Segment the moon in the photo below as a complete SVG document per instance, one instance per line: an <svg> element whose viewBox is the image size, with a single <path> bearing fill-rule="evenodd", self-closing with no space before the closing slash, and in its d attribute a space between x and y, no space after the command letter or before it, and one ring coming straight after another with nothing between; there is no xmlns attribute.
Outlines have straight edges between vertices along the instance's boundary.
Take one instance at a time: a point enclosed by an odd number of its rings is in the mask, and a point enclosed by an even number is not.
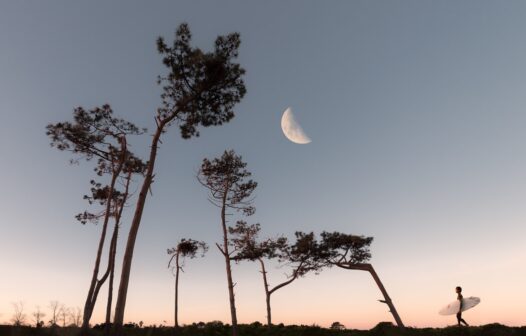
<svg viewBox="0 0 526 336"><path fill-rule="evenodd" d="M305 133L302 128L295 119L291 109L289 106L284 112L281 119L281 127L284 134L289 140L295 143L300 144L307 144L311 142L311 140Z"/></svg>

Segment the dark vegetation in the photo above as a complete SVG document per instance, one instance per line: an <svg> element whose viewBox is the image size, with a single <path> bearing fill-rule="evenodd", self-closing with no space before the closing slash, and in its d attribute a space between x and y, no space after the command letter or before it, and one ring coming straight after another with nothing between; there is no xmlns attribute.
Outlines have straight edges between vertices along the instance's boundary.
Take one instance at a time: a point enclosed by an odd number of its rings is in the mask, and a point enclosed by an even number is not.
<svg viewBox="0 0 526 336"><path fill-rule="evenodd" d="M389 322L382 322L370 330L355 330L351 329L337 330L312 326L299 326L295 325L287 326L282 325L264 326L258 322L250 324L238 324L238 335L243 336L406 336L513 336L526 335L526 327L509 327L498 324L491 324L474 327L421 328L414 328L406 327L404 331ZM76 336L80 329L75 327L57 328L48 328L20 327L0 325L0 336ZM226 336L231 334L231 325L214 322L204 323L200 322L178 328L177 336ZM174 331L173 327L155 326L140 327L134 323L128 323L123 326L124 335L135 336L174 336ZM94 336L104 336L104 325L96 325L89 333Z"/></svg>

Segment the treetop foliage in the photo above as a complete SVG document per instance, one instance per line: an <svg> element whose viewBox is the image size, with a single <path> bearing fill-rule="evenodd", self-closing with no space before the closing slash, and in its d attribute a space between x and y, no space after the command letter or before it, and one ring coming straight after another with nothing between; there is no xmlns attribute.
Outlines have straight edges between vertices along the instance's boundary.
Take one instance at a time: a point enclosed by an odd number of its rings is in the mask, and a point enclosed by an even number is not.
<svg viewBox="0 0 526 336"><path fill-rule="evenodd" d="M371 257L371 255L369 247L373 240L373 237L367 237L337 232L329 232L323 231L321 234L321 240L319 244L319 257L327 261L330 265L345 264L357 264L367 262Z"/></svg>
<svg viewBox="0 0 526 336"><path fill-rule="evenodd" d="M240 44L240 35L237 33L216 37L214 52L205 52L198 48L191 47L190 43L192 36L188 25L184 23L177 28L172 46L168 46L163 38L159 37L157 41L157 50L163 57L162 63L170 70L167 76L158 76L158 83L163 85L162 104L157 111L157 122L170 124L174 121L179 124L181 135L185 140L195 136L200 136L196 126L201 125L205 127L220 125L231 120L234 116L233 108L236 103L240 102L247 91L242 77L246 71L238 64L232 61L238 57L238 51Z"/></svg>
<svg viewBox="0 0 526 336"><path fill-rule="evenodd" d="M247 180L252 174L245 168L247 164L242 161L242 157L236 154L232 149L224 152L221 157L210 160L206 158L203 161L198 174L198 180L201 184L209 189L209 200L216 206L221 207L224 199L226 208L234 209L238 211L242 211L246 216L251 215L256 211L252 204L253 200L250 196L257 186L257 183L251 179Z"/></svg>
<svg viewBox="0 0 526 336"><path fill-rule="evenodd" d="M48 125L46 133L51 139L51 146L60 150L69 151L80 156L86 160L90 160L94 157L110 162L120 155L120 151L121 143L127 135L139 135L144 133L146 129L140 129L132 123L113 116L113 111L110 105L106 104L101 107L96 107L90 110L86 110L81 107L75 108L73 114L73 122L66 121Z"/></svg>
<svg viewBox="0 0 526 336"><path fill-rule="evenodd" d="M48 125L46 133L51 139L51 146L63 151L69 151L88 161L97 157L97 164L94 169L98 176L109 174L116 177L123 174L130 178L131 174L144 174L147 165L127 149L126 136L131 135L139 135L144 133L147 129L140 129L132 123L113 116L113 111L108 104L89 110L77 106L73 113L73 122L67 121ZM121 204L125 202L126 195L119 191L115 187L91 180L90 194L83 197L90 205L96 203L102 206L110 201L114 204ZM75 216L83 225L89 222L96 222L105 215L105 211L94 213L85 211Z"/></svg>
<svg viewBox="0 0 526 336"><path fill-rule="evenodd" d="M172 255L172 259L177 254L183 257L188 257L192 259L196 257L199 250L201 250L201 257L208 251L208 245L204 242L191 239L182 238L176 246L177 247L167 249L167 254Z"/></svg>
<svg viewBox="0 0 526 336"><path fill-rule="evenodd" d="M246 221L240 220L236 222L235 227L229 227L227 232L231 235L230 243L233 247L234 251L238 251L232 259L239 261L243 259L254 260L262 257L264 253L260 243L256 241L260 228L260 224L253 224L249 225Z"/></svg>
<svg viewBox="0 0 526 336"><path fill-rule="evenodd" d="M322 270L324 265L318 254L319 250L319 246L314 233L310 233L296 232L295 234L296 240L287 251L288 252L284 259L289 263L296 264L296 276L302 276L312 271L319 272Z"/></svg>

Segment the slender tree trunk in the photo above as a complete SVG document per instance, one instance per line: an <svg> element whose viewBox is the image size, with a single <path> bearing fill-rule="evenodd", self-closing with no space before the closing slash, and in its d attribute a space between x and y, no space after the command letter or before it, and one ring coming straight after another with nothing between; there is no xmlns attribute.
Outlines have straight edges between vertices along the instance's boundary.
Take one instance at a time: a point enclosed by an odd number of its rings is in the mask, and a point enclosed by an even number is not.
<svg viewBox="0 0 526 336"><path fill-rule="evenodd" d="M113 169L113 162L112 165L112 179L111 179L109 192L107 200L106 209L101 236L99 242L96 260L88 293L84 308L83 319L81 330L81 335L88 334L89 328L89 324L95 305L100 288L106 279L108 273L108 269L106 273L100 281L98 280L98 276L102 252L105 243L107 227L111 213L111 207L113 200L113 195L117 178L121 174L127 155L127 147L126 138L122 137L120 142L121 146L121 154L116 169ZM110 267L109 262L108 260L108 267ZM110 248L110 254L111 252L111 246Z"/></svg>
<svg viewBox="0 0 526 336"><path fill-rule="evenodd" d="M133 219L131 225L123 258L123 262L120 282L115 310L114 323L114 335L118 336L122 336L122 327L124 318L124 314L132 261L135 243L142 217L144 207L146 202L147 194L153 181L155 161L157 154L158 144L165 125L174 118L159 121L157 118L158 126L152 140L150 155L146 174L139 194Z"/></svg>
<svg viewBox="0 0 526 336"><path fill-rule="evenodd" d="M111 327L110 329L111 321L111 312L113 293L114 268L114 266L111 270L110 275L108 293L108 297L106 311L106 315L105 330L104 334L107 336L110 335Z"/></svg>
<svg viewBox="0 0 526 336"><path fill-rule="evenodd" d="M113 287L114 275L115 263L117 244L118 233L119 227L118 221L116 221L113 234L111 247L109 259L110 265L110 269L108 289L108 295L106 309L105 330L104 334L109 336L110 330L111 316L111 312L113 293ZM124 205L121 206L124 207Z"/></svg>
<svg viewBox="0 0 526 336"><path fill-rule="evenodd" d="M125 190L121 202L116 210L116 214L115 223L111 246L110 251L109 261L110 265L110 273L106 311L105 335L109 336L111 329L110 330L111 321L111 315L113 295L113 290L114 276L117 247L118 234L123 211L127 201L129 193L129 188L132 176L132 172L131 169L126 177L126 181Z"/></svg>
<svg viewBox="0 0 526 336"><path fill-rule="evenodd" d="M404 328L405 327L393 303L386 290L374 269L372 265L368 265L370 266L369 271L378 286L384 297L384 301L380 301L387 304L397 324L400 328Z"/></svg>
<svg viewBox="0 0 526 336"><path fill-rule="evenodd" d="M113 172L106 206L106 211L104 219L103 226L99 242L95 264L89 289L84 308L82 328L81 329L81 334L87 334L89 327L89 323L93 312L98 292L96 295L96 289L101 258L106 237L106 233L109 220L114 188L117 178L121 171L123 161L121 161L117 170Z"/></svg>
<svg viewBox="0 0 526 336"><path fill-rule="evenodd" d="M178 319L178 291L179 273L180 269L179 262L179 251L177 251L176 258L176 265L175 284L175 300L174 319L174 328L177 330L179 328Z"/></svg>
<svg viewBox="0 0 526 336"><path fill-rule="evenodd" d="M276 291L288 285L297 279L299 272L303 266L303 262L299 264L293 273L292 277L288 280L281 283L269 290L268 280L267 279L265 266L263 260L260 258L258 258L261 266L261 272L263 275L266 299L267 311L267 325L270 326L272 325L271 306L271 295Z"/></svg>
<svg viewBox="0 0 526 336"><path fill-rule="evenodd" d="M270 327L272 325L271 308L270 302L271 296L271 294L268 289L268 285L267 274L263 260L261 258L257 258L260 263L261 267L261 272L263 276L264 287L265 291L266 302L267 318L267 325Z"/></svg>
<svg viewBox="0 0 526 336"><path fill-rule="evenodd" d="M113 234L112 239L111 247L109 256L110 270L108 289L108 295L106 309L106 319L105 321L107 326L111 321L111 312L112 296L113 288L114 270L115 266L116 248L118 236L119 226L118 221L116 221Z"/></svg>
<svg viewBox="0 0 526 336"><path fill-rule="evenodd" d="M227 192L224 193L223 200L223 204L221 213L221 217L223 233L223 248L222 252L225 258L225 262L229 294L229 298L231 314L232 326L232 335L237 336L237 317L235 303L234 287L232 277L230 258L230 254L228 246L228 233L226 223L226 200Z"/></svg>
<svg viewBox="0 0 526 336"><path fill-rule="evenodd" d="M404 329L405 327L393 303L381 281L371 264L338 264L336 265L344 269L359 270L366 271L370 273L382 293L384 300L379 300L379 301L388 305L389 309L399 328Z"/></svg>

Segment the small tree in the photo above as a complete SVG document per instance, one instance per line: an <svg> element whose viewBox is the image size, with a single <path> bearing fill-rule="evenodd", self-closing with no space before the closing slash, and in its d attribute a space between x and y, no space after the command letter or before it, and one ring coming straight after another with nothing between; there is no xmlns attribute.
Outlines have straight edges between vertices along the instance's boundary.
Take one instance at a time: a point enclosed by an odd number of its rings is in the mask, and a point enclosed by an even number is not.
<svg viewBox="0 0 526 336"><path fill-rule="evenodd" d="M72 308L70 311L70 319L72 324L77 327L80 327L82 323L82 311L80 307L75 307L77 308Z"/></svg>
<svg viewBox="0 0 526 336"><path fill-rule="evenodd" d="M49 322L52 327L54 327L58 326L58 322L60 309L61 305L59 301L50 301L49 306L50 311L51 309L51 319Z"/></svg>
<svg viewBox="0 0 526 336"><path fill-rule="evenodd" d="M198 252L201 251L201 256L204 256L208 249L208 247L206 243L202 241L197 241L192 239L188 239L182 238L179 242L175 247L167 249L167 253L172 256L171 257L168 263L168 268L172 267L171 268L174 273L175 281L175 289L174 312L174 328L179 328L178 317L178 294L179 272L183 270L185 259L188 258L192 259L196 257ZM172 261L176 260L175 261L175 265L172 265Z"/></svg>
<svg viewBox="0 0 526 336"><path fill-rule="evenodd" d="M43 312L41 310L40 306L36 306L36 308L35 312L32 313L34 323L35 323L36 328L38 328L42 327L44 323L42 319L47 315Z"/></svg>
<svg viewBox="0 0 526 336"><path fill-rule="evenodd" d="M345 330L345 326L339 322L333 322L331 325L330 329L337 330Z"/></svg>
<svg viewBox="0 0 526 336"><path fill-rule="evenodd" d="M240 36L236 33L218 37L215 41L214 50L210 52L205 52L190 45L191 39L190 29L187 24L181 24L176 32L174 41L171 47L165 43L163 38L157 39L157 49L163 58L162 62L168 68L168 75L159 77L158 83L163 85L163 91L161 95L162 103L155 116L156 128L152 138L148 163L143 183L139 194L126 245L114 318L115 334L122 335L122 329L128 286L135 243L148 193L154 180L155 163L161 136L174 123L178 125L183 139L188 139L194 136L199 136L198 127L218 126L230 121L234 116L233 108L244 97L246 90L242 77L246 71L234 60L238 57L238 51L240 44Z"/></svg>
<svg viewBox="0 0 526 336"><path fill-rule="evenodd" d="M13 315L11 320L12 320L14 326L21 326L25 324L26 318L27 317L25 313L24 312L24 304L22 301L18 301L13 303L12 304L14 311Z"/></svg>
<svg viewBox="0 0 526 336"><path fill-rule="evenodd" d="M62 320L62 327L66 327L68 318L70 314L70 309L64 305L61 305L60 309L59 310L59 318L61 322Z"/></svg>
<svg viewBox="0 0 526 336"><path fill-rule="evenodd" d="M321 235L320 247L318 251L318 257L326 262L328 267L335 266L349 270L360 270L369 272L375 281L385 299L378 301L387 304L398 326L403 329L404 325L393 303L375 270L371 264L367 262L371 257L369 247L373 240L373 237L367 237L359 236L337 232L327 232L323 231Z"/></svg>
<svg viewBox="0 0 526 336"><path fill-rule="evenodd" d="M224 152L222 156L212 160L204 159L198 174L198 181L209 190L209 199L211 203L221 209L220 215L223 238L222 244L215 243L224 257L226 269L232 325L232 332L233 336L237 336L237 319L235 303L234 286L231 268L231 261L235 252L230 250L231 246L229 239L227 225L228 221L226 217L232 215L231 211L240 212L247 216L254 214L255 208L252 204L251 194L257 186L257 183L250 179L251 173L245 169L247 164L243 162L241 156L236 155L234 150Z"/></svg>
<svg viewBox="0 0 526 336"><path fill-rule="evenodd" d="M319 272L323 266L316 257L317 243L313 234L308 234L296 233L296 240L293 245L289 245L287 238L281 237L274 239L268 239L261 242L256 241L260 230L260 224L250 225L243 221L239 221L236 226L230 229L231 239L234 246L238 252L235 257L235 261L245 260L258 261L260 265L260 269L263 279L266 300L267 318L267 325L272 326L271 301L271 295L280 289L290 284L297 279L312 271ZM267 270L265 264L265 259L277 259L281 263L288 266L290 270L286 280L272 287L268 283Z"/></svg>

